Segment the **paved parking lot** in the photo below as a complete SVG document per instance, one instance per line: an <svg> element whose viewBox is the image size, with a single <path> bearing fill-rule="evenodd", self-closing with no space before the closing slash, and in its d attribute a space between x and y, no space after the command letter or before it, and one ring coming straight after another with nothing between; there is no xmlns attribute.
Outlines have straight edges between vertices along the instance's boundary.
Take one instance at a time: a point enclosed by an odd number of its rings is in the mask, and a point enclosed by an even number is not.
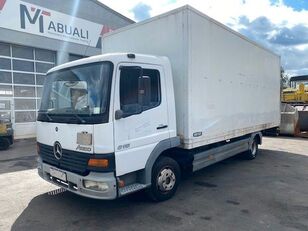
<svg viewBox="0 0 308 231"><path fill-rule="evenodd" d="M159 204L148 201L141 193L113 201L102 201L83 198L68 192L64 192L40 179L36 173L35 164L36 154L34 141L22 141L17 143L8 151L0 152L0 230L145 230L268 230L308 230L308 139L280 138L265 138L257 159L252 161L245 161L238 158L232 158L200 171L182 182L175 197L168 201Z"/></svg>

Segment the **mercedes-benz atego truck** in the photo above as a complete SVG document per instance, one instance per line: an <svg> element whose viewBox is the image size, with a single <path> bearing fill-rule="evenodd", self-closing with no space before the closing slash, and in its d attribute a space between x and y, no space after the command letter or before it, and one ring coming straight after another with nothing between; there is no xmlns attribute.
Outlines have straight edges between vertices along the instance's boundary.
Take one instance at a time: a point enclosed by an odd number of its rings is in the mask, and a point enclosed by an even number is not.
<svg viewBox="0 0 308 231"><path fill-rule="evenodd" d="M46 78L37 123L38 173L45 180L82 196L100 199L114 199L143 189L156 201L166 200L174 195L180 182L181 175L195 171L240 153L250 160L255 158L262 140L261 131L279 126L280 120L280 57L189 6L185 6L145 21L128 26L105 35L102 40L103 54L60 65L50 70Z"/></svg>

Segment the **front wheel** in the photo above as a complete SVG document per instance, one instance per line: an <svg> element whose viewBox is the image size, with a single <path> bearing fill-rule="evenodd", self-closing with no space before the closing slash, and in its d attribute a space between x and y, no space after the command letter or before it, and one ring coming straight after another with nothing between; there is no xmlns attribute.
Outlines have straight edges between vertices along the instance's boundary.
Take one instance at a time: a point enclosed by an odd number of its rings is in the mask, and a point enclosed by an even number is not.
<svg viewBox="0 0 308 231"><path fill-rule="evenodd" d="M178 164L174 159L167 157L160 157L155 163L152 169L152 175L151 186L148 191L148 194L152 200L157 201L164 201L170 199L175 193L177 189L180 179L180 168Z"/></svg>

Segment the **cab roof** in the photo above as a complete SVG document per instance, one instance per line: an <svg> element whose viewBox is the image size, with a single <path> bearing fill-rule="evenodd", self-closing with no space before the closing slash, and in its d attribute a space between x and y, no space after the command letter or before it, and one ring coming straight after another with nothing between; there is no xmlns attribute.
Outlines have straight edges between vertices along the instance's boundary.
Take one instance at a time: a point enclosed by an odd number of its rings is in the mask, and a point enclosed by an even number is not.
<svg viewBox="0 0 308 231"><path fill-rule="evenodd" d="M169 63L168 57L149 55L142 54L124 53L107 53L109 54L105 54L93 56L62 64L51 69L47 72L47 74L64 69L76 66L98 62L105 61L109 61L117 63L119 62L140 63L146 63L150 64L163 65L167 63L165 62Z"/></svg>

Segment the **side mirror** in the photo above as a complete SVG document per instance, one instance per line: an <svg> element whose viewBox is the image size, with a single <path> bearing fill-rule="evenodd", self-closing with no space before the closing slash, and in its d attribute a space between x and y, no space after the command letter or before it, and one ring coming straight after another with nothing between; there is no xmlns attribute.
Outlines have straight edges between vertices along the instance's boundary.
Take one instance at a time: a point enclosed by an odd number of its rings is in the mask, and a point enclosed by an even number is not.
<svg viewBox="0 0 308 231"><path fill-rule="evenodd" d="M116 110L115 113L115 119L118 120L123 118L124 114L125 113L121 110Z"/></svg>

